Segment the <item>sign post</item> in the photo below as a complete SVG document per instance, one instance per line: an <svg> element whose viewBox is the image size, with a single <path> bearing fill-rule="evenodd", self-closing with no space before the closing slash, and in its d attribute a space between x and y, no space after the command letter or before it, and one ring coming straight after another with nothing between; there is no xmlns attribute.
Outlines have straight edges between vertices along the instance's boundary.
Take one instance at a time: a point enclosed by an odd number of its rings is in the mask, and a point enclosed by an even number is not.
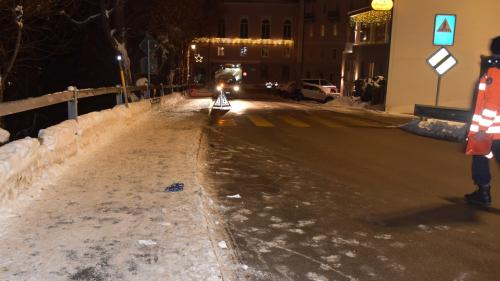
<svg viewBox="0 0 500 281"><path fill-rule="evenodd" d="M152 64L151 60L152 56L151 57L151 52L156 52L160 46L159 47L159 43L155 40L148 34L139 45L140 49L147 54L147 72L148 78L147 89L148 97L151 97L150 93L151 73ZM157 65L157 62L155 62L155 65Z"/></svg>
<svg viewBox="0 0 500 281"><path fill-rule="evenodd" d="M438 106L442 76L457 64L457 59L443 46L453 46L454 44L456 25L456 15L448 14L436 14L435 18L433 34L433 45L442 47L427 59L428 64L435 70L438 75L437 89L435 102L435 106Z"/></svg>
<svg viewBox="0 0 500 281"><path fill-rule="evenodd" d="M457 61L453 55L444 47L441 47L438 51L431 55L431 56L427 61L430 66L435 70L438 75L438 81L436 97L435 106L438 106L440 90L442 76L446 73L457 64Z"/></svg>

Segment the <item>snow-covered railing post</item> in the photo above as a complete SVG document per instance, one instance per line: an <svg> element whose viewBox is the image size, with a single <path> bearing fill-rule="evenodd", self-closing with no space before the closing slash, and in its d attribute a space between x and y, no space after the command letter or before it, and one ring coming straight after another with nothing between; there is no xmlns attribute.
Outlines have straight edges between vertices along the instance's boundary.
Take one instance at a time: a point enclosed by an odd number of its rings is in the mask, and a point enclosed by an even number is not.
<svg viewBox="0 0 500 281"><path fill-rule="evenodd" d="M119 93L118 93L115 95L116 105L120 105L124 103L123 96L124 98L124 94L123 89L120 85L115 86L120 89Z"/></svg>
<svg viewBox="0 0 500 281"><path fill-rule="evenodd" d="M68 86L68 91L72 91L73 93L73 99L68 101L67 103L68 107L68 118L69 120L74 119L72 120L77 120L78 116L78 92L76 88L77 87L71 86L69 88Z"/></svg>

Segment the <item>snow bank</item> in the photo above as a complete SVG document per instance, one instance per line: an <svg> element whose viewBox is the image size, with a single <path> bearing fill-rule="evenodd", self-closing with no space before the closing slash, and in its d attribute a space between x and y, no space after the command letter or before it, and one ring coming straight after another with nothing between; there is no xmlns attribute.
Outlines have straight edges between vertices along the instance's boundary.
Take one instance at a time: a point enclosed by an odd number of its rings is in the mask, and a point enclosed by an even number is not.
<svg viewBox="0 0 500 281"><path fill-rule="evenodd" d="M416 119L400 127L404 130L418 135L440 139L450 140L454 141L461 142L465 141L467 130L468 129L466 124L457 122L446 121L434 119L422 120Z"/></svg>
<svg viewBox="0 0 500 281"><path fill-rule="evenodd" d="M0 202L15 198L20 191L20 187L31 184L36 169L37 163L40 159L40 142L36 139L27 138L3 145L0 149Z"/></svg>
<svg viewBox="0 0 500 281"><path fill-rule="evenodd" d="M54 175L46 172L62 163L68 158L83 153L91 145L100 144L105 140L109 141L128 128L134 123L142 119L151 108L151 104L149 100L129 104L128 108L122 105L109 109L79 116L78 120L68 120L40 131L37 139L27 138L9 143L0 147L0 203L15 199L22 190L30 187L33 182ZM165 106L172 106L184 99L180 94L173 94L164 97L161 102Z"/></svg>
<svg viewBox="0 0 500 281"><path fill-rule="evenodd" d="M1 128L0 129L0 145L4 144L8 142L10 137L10 133L7 131Z"/></svg>
<svg viewBox="0 0 500 281"><path fill-rule="evenodd" d="M162 97L161 102L161 106L165 107L169 107L173 106L177 104L184 99L184 98L181 93L176 92L166 96Z"/></svg>

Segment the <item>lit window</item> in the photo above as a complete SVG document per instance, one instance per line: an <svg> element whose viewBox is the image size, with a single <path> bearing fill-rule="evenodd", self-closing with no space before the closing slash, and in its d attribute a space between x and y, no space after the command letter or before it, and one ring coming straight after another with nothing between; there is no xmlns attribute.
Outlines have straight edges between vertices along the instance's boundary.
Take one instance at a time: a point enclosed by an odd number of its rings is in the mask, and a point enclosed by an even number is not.
<svg viewBox="0 0 500 281"><path fill-rule="evenodd" d="M264 39L269 39L270 37L270 21L268 20L264 20L263 22L262 20L261 34L261 38Z"/></svg>
<svg viewBox="0 0 500 281"><path fill-rule="evenodd" d="M269 57L269 49L267 47L263 47L261 50L261 56L264 57Z"/></svg>
<svg viewBox="0 0 500 281"><path fill-rule="evenodd" d="M325 37L325 26L323 23L320 28L320 33L321 37Z"/></svg>
<svg viewBox="0 0 500 281"><path fill-rule="evenodd" d="M332 29L332 34L334 37L338 36L338 24L336 23L334 23Z"/></svg>
<svg viewBox="0 0 500 281"><path fill-rule="evenodd" d="M224 47L220 46L218 47L217 48L217 55L220 56L224 56Z"/></svg>
<svg viewBox="0 0 500 281"><path fill-rule="evenodd" d="M244 46L240 48L240 56L244 57L248 55L248 47Z"/></svg>
<svg viewBox="0 0 500 281"><path fill-rule="evenodd" d="M218 22L217 27L217 36L220 38L224 38L225 36L225 21L224 19L220 19Z"/></svg>
<svg viewBox="0 0 500 281"><path fill-rule="evenodd" d="M242 19L240 25L240 38L248 38L248 20L246 19Z"/></svg>
<svg viewBox="0 0 500 281"><path fill-rule="evenodd" d="M286 39L291 39L292 35L292 29L291 22L290 20L286 20L284 23L283 38Z"/></svg>

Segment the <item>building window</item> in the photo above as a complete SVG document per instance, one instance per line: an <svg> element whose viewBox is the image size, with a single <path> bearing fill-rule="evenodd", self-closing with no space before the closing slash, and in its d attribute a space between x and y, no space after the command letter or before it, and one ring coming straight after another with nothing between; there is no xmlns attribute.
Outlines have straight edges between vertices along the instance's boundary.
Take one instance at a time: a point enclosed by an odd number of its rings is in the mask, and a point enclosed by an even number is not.
<svg viewBox="0 0 500 281"><path fill-rule="evenodd" d="M291 39L292 35L292 29L291 22L290 20L286 20L284 23L283 38L286 39Z"/></svg>
<svg viewBox="0 0 500 281"><path fill-rule="evenodd" d="M220 46L218 47L217 48L217 56L224 56L224 47Z"/></svg>
<svg viewBox="0 0 500 281"><path fill-rule="evenodd" d="M264 20L262 21L261 32L261 38L264 39L269 39L270 37L270 21L268 20Z"/></svg>
<svg viewBox="0 0 500 281"><path fill-rule="evenodd" d="M240 38L248 38L248 20L246 19L242 19L240 23Z"/></svg>
<svg viewBox="0 0 500 281"><path fill-rule="evenodd" d="M268 56L269 58L269 49L267 47L263 47L261 50L261 57L267 58Z"/></svg>
<svg viewBox="0 0 500 281"><path fill-rule="evenodd" d="M314 36L314 32L313 25L309 25L309 33L308 31L309 37L313 37Z"/></svg>
<svg viewBox="0 0 500 281"><path fill-rule="evenodd" d="M320 27L320 33L321 37L325 37L325 26L323 23Z"/></svg>
<svg viewBox="0 0 500 281"><path fill-rule="evenodd" d="M283 50L283 56L286 58L290 58L291 56L291 48L289 47L285 47Z"/></svg>
<svg viewBox="0 0 500 281"><path fill-rule="evenodd" d="M220 38L225 38L225 21L224 19L220 19L218 22L217 27L217 36Z"/></svg>
<svg viewBox="0 0 500 281"><path fill-rule="evenodd" d="M243 45L240 49L240 56L245 57L248 55L248 47L244 46Z"/></svg>
<svg viewBox="0 0 500 281"><path fill-rule="evenodd" d="M332 35L335 37L339 36L338 35L338 24L336 23L334 23L332 27Z"/></svg>
<svg viewBox="0 0 500 281"><path fill-rule="evenodd" d="M338 52L337 49L333 49L332 55L332 59L334 60L338 60L337 59Z"/></svg>

